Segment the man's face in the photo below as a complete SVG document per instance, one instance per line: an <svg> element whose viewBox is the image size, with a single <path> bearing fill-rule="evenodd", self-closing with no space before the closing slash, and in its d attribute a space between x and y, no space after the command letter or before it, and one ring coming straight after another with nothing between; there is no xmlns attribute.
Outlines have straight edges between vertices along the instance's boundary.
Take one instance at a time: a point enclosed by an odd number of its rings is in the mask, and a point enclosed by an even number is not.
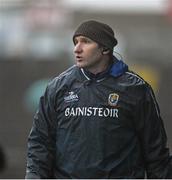
<svg viewBox="0 0 172 180"><path fill-rule="evenodd" d="M93 69L100 65L101 65L101 61L103 60L102 56L103 57L101 50L97 43L88 38L84 36L77 36L76 38L75 36L74 42L75 48L74 46L74 51L76 63L77 66L81 68Z"/></svg>

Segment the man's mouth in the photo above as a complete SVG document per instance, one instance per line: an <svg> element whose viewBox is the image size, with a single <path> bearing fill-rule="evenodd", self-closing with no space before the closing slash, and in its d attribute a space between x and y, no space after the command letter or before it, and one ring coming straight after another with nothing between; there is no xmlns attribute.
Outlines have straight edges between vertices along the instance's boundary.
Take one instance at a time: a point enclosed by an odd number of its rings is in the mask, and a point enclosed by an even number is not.
<svg viewBox="0 0 172 180"><path fill-rule="evenodd" d="M76 56L76 60L78 61L82 61L83 59L83 57L81 56Z"/></svg>

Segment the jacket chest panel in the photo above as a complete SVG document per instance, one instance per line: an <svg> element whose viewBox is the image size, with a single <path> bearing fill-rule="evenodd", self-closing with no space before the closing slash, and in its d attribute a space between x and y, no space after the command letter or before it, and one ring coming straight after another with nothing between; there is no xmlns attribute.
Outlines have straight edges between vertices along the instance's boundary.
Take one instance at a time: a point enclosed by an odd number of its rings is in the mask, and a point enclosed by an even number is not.
<svg viewBox="0 0 172 180"><path fill-rule="evenodd" d="M59 111L59 115L58 119L60 119L59 124L64 124L72 122L82 123L82 121L86 121L90 122L91 120L96 124L95 122L102 123L107 122L106 121L113 125L122 126L129 125L130 123L129 119L133 119L134 106L133 102L128 95L115 89L114 87L112 88L101 86L97 86L94 84L92 85L80 86L80 88L70 89L69 89L65 92L64 93L63 97L62 102L60 105Z"/></svg>

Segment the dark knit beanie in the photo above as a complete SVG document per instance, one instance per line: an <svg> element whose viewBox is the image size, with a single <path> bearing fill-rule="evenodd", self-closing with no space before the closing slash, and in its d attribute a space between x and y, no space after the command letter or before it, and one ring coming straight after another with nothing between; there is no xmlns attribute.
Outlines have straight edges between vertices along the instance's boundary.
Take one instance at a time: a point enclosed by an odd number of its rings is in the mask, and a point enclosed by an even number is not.
<svg viewBox="0 0 172 180"><path fill-rule="evenodd" d="M117 43L117 39L114 36L114 32L111 27L103 23L92 20L91 20L83 23L78 27L73 36L73 43L76 36L81 36L79 35L85 36L89 38L99 44L112 50L113 50L114 46L116 46L118 42Z"/></svg>

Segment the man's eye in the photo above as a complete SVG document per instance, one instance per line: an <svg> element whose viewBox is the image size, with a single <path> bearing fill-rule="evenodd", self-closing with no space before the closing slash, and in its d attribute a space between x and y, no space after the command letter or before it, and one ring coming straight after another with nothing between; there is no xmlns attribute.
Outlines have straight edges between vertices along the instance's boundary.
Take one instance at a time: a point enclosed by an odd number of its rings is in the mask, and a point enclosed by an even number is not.
<svg viewBox="0 0 172 180"><path fill-rule="evenodd" d="M84 43L90 43L90 41L86 39L85 38Z"/></svg>
<svg viewBox="0 0 172 180"><path fill-rule="evenodd" d="M79 42L76 41L74 41L74 45L75 45Z"/></svg>

